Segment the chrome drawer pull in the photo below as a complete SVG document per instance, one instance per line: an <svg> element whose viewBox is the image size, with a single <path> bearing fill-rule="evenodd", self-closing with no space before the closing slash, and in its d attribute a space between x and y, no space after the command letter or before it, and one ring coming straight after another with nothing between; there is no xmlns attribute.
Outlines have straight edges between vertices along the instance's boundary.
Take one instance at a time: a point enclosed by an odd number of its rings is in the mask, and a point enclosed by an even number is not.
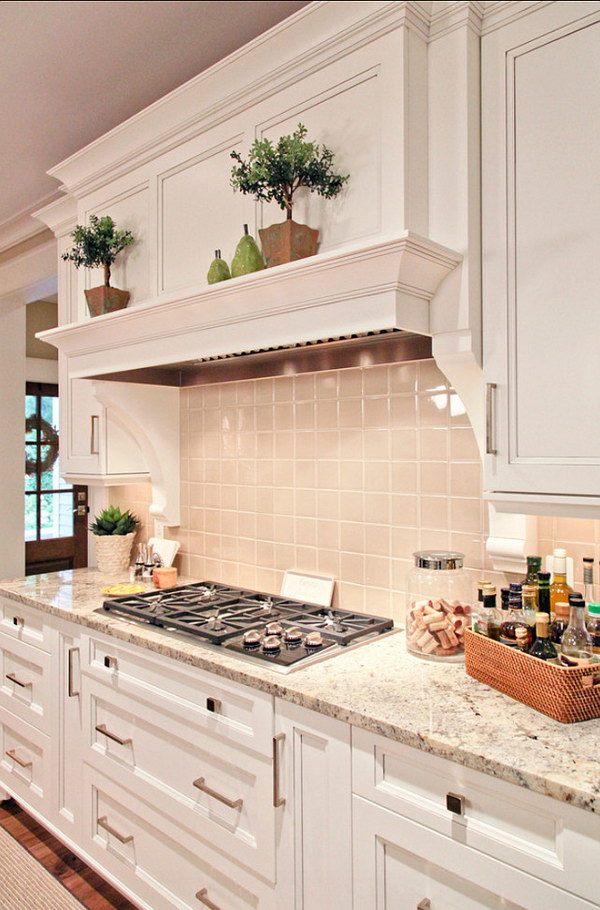
<svg viewBox="0 0 600 910"><path fill-rule="evenodd" d="M104 735L109 739L121 745L127 745L133 743L131 738L122 739L117 735L110 732L107 728L105 724L100 724L95 726L95 730L100 733Z"/></svg>
<svg viewBox="0 0 600 910"><path fill-rule="evenodd" d="M104 816L97 819L97 825L102 828L117 839L120 843L125 844L130 843L133 839L133 835L125 836L121 834L110 825L107 820L107 816Z"/></svg>
<svg viewBox="0 0 600 910"><path fill-rule="evenodd" d="M195 896L198 901L203 904L211 910L221 910L221 908L208 898L208 891L206 887L197 892Z"/></svg>
<svg viewBox="0 0 600 910"><path fill-rule="evenodd" d="M5 754L15 762L15 763L24 768L31 767L33 763L32 761L24 761L18 757L14 750L7 750Z"/></svg>
<svg viewBox="0 0 600 910"><path fill-rule="evenodd" d="M90 455L99 455L98 439L99 417L98 415L90 415Z"/></svg>
<svg viewBox="0 0 600 910"><path fill-rule="evenodd" d="M80 692L75 689L74 682L73 657L75 653L79 654L79 648L75 647L68 649L68 697L80 696Z"/></svg>
<svg viewBox="0 0 600 910"><path fill-rule="evenodd" d="M497 448L495 442L495 394L497 387L496 383L491 382L486 384L486 454L493 455L497 455Z"/></svg>
<svg viewBox="0 0 600 910"><path fill-rule="evenodd" d="M417 910L431 910L431 902L428 898L424 898L419 902L417 906Z"/></svg>
<svg viewBox="0 0 600 910"><path fill-rule="evenodd" d="M279 733L273 737L273 806L277 808L284 805L286 801L284 797L281 796L280 789L280 774L279 751L279 742L285 742L285 733Z"/></svg>
<svg viewBox="0 0 600 910"><path fill-rule="evenodd" d="M8 673L5 677L20 687L24 688L32 686L32 682L23 682L18 679L13 673Z"/></svg>
<svg viewBox="0 0 600 910"><path fill-rule="evenodd" d="M243 804L243 799L240 798L232 800L220 794L206 785L204 776L197 779L198 780L193 781L193 786L226 805L231 808L240 808Z"/></svg>

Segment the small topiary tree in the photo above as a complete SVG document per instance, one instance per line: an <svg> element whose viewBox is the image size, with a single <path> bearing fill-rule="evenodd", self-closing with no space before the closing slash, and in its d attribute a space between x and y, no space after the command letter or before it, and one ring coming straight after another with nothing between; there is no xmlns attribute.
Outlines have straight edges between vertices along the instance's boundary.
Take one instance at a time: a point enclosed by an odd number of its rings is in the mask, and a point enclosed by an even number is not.
<svg viewBox="0 0 600 910"><path fill-rule="evenodd" d="M275 201L286 213L288 221L292 219L293 197L302 186L326 198L336 197L350 176L333 173L334 153L325 146L305 141L307 130L301 123L292 135L282 136L275 146L269 139L255 140L249 151L247 161L236 151L231 152L231 157L239 163L232 168L231 183L233 188L245 194L254 195L257 201Z"/></svg>
<svg viewBox="0 0 600 910"><path fill-rule="evenodd" d="M62 260L73 262L76 268L84 267L91 268L102 266L104 270L104 287L110 287L111 266L120 252L135 241L132 232L128 230L117 230L115 223L110 216L99 217L91 214L89 226L77 225L71 234L75 244L72 249L62 254Z"/></svg>

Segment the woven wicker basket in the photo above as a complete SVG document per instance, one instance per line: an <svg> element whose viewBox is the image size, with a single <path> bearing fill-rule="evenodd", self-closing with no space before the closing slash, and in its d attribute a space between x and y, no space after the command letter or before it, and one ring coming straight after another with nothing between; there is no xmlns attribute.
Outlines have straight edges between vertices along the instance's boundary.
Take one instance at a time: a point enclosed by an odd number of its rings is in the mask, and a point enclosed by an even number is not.
<svg viewBox="0 0 600 910"><path fill-rule="evenodd" d="M569 668L546 662L466 629L465 634L465 669L470 676L563 723L572 723L600 717L600 663L587 667Z"/></svg>

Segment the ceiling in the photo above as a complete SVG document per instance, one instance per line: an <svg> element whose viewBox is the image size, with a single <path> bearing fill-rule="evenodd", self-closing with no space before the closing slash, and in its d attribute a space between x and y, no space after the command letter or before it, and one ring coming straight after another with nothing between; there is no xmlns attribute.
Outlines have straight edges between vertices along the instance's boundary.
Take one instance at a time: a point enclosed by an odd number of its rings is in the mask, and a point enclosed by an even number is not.
<svg viewBox="0 0 600 910"><path fill-rule="evenodd" d="M30 0L3 0L0 6L0 121L3 125L2 152L0 163L0 231L29 210L47 202L57 191L57 181L45 175L48 169L307 4L303 2L280 2L168 0L112 0L108 2L34 2Z"/></svg>

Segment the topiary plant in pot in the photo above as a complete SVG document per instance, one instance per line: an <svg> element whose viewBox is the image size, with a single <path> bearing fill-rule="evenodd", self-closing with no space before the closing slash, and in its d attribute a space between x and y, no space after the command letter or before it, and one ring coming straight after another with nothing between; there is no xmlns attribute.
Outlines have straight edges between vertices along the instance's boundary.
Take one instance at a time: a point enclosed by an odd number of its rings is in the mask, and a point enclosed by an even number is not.
<svg viewBox="0 0 600 910"><path fill-rule="evenodd" d="M295 222L292 217L294 196L303 187L326 198L333 198L341 191L350 176L336 174L333 169L334 153L326 147L304 140L308 130L300 123L292 135L282 136L275 145L268 139L255 140L250 149L246 160L236 151L231 152L231 156L237 163L231 170L231 184L234 189L254 196L257 201L275 201L286 213L286 221L258 231L268 267L313 255L317 250L319 231Z"/></svg>
<svg viewBox="0 0 600 910"><path fill-rule="evenodd" d="M93 522L89 527L90 531L96 536L95 548L97 566L100 571L111 574L123 571L128 568L131 549L137 528L140 522L137 517L128 510L123 513L118 506L110 506L96 515Z"/></svg>
<svg viewBox="0 0 600 910"><path fill-rule="evenodd" d="M89 226L76 225L71 235L75 245L70 250L62 254L62 260L73 262L76 268L84 267L89 268L102 267L104 271L104 285L84 291L91 316L96 316L127 307L131 293L110 286L111 267L119 253L134 242L133 233L128 230L117 230L112 217L91 215Z"/></svg>

